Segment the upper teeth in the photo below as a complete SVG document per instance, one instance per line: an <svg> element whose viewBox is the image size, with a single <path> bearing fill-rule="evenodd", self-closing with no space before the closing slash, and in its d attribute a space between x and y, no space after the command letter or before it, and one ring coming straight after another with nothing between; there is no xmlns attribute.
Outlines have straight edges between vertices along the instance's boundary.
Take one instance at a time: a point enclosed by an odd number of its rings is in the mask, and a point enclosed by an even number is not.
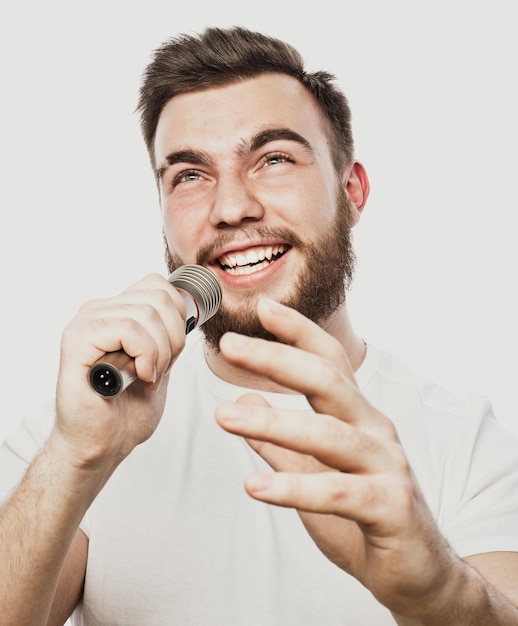
<svg viewBox="0 0 518 626"><path fill-rule="evenodd" d="M270 261L273 257L286 251L288 247L287 245L274 245L259 249L258 248L241 253L225 255L221 256L219 259L220 264L232 268L238 266L242 266L259 263L266 259Z"/></svg>

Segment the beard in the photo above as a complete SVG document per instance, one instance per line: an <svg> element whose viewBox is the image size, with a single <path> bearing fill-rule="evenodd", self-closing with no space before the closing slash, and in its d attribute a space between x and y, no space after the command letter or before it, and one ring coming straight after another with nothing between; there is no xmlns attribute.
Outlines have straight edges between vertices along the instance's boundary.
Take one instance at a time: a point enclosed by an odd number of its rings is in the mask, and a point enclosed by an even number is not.
<svg viewBox="0 0 518 626"><path fill-rule="evenodd" d="M303 242L294 233L280 229L266 229L261 226L246 230L247 234L265 237L273 237L285 242L300 250L305 262L302 270L297 277L290 294L281 303L296 310L314 322L324 327L327 321L345 301L346 295L353 278L356 260L352 244L351 221L351 206L344 190L340 187L337 200L337 213L333 223L317 242ZM200 327L208 346L217 353L221 337L228 331L279 342L279 339L263 328L256 313L257 298L262 295L255 290L253 294L244 293L238 310L231 310L222 303L217 313ZM196 262L202 266L211 255L213 250L232 239L232 234L219 239L211 245L198 253ZM178 255L171 255L164 235L166 264L170 273L185 263Z"/></svg>

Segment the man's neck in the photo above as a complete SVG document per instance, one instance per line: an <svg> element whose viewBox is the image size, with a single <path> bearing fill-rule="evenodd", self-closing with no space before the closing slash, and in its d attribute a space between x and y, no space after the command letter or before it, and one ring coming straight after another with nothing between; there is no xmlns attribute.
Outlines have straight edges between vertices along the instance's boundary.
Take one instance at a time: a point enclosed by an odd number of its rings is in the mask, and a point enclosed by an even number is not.
<svg viewBox="0 0 518 626"><path fill-rule="evenodd" d="M223 356L205 345L205 355L207 363L214 374L225 381L238 386L264 391L284 393L293 393L293 391L275 383L266 378L261 377L230 364ZM336 338L343 347L350 361L353 371L357 371L365 358L366 348L364 340L354 333L345 306L327 321L325 328L327 332Z"/></svg>

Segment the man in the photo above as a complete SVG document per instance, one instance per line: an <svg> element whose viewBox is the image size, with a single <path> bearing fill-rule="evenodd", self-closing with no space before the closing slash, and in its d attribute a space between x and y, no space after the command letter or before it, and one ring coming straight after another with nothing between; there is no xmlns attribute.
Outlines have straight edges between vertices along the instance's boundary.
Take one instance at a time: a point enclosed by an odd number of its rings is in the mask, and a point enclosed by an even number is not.
<svg viewBox="0 0 518 626"><path fill-rule="evenodd" d="M484 399L462 400L416 377L397 359L367 344L351 329L345 297L355 266L349 231L357 224L370 192L366 170L355 160L348 104L327 73L306 74L298 54L283 42L238 28L174 38L159 49L145 72L139 105L143 132L158 183L169 272L188 262L209 267L220 279L224 299L219 312L194 336L185 337L185 305L179 293L160 275L147 276L114 298L88 302L64 331L55 407L28 422L1 450L2 491L14 490L1 509L1 624L62 624L73 611L75 624L287 625L400 624L409 625L518 624L518 445L498 427ZM88 369L104 354L122 349L133 358L138 379L116 398L106 399L94 393L87 382Z"/></svg>

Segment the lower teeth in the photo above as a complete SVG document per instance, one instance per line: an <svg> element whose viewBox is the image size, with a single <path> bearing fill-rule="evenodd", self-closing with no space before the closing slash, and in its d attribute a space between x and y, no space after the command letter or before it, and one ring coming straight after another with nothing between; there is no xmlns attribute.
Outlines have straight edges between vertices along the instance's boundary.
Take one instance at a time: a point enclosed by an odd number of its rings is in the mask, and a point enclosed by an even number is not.
<svg viewBox="0 0 518 626"><path fill-rule="evenodd" d="M225 268L225 271L233 275L241 275L250 274L258 271L266 267L270 264L270 261L266 260L253 265L249 265L229 267Z"/></svg>

